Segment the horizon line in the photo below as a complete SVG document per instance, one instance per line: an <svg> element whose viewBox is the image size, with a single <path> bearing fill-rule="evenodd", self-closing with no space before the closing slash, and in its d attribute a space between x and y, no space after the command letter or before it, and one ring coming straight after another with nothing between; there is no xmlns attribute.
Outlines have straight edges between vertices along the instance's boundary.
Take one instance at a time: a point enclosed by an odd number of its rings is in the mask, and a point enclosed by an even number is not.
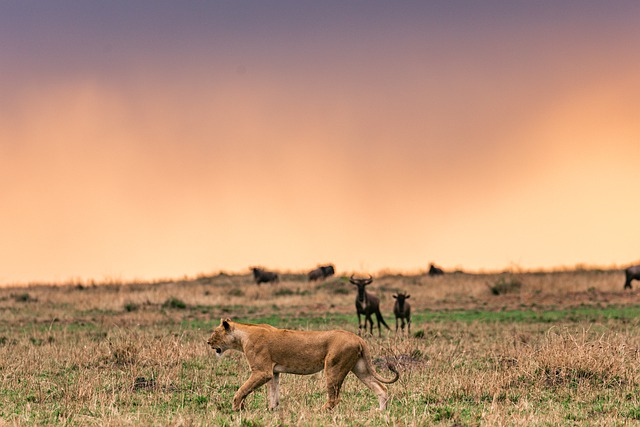
<svg viewBox="0 0 640 427"><path fill-rule="evenodd" d="M228 270L220 269L215 272L197 274L171 278L161 277L150 279L132 278L126 279L115 277L105 277L100 280L93 278L74 277L63 280L15 282L11 283L0 283L1 289L51 286L55 287L76 286L83 286L90 287L94 286L125 285L149 285L180 282L192 282L208 278L220 276L251 276L251 271ZM622 264L611 264L607 266L594 264L578 263L572 266L562 265L546 268L541 267L535 268L525 268L515 264L502 269L465 269L458 266L449 269L443 268L445 274L489 275L508 274L546 274L580 272L612 272L618 270L623 270L633 265L640 264L640 260L634 262ZM374 273L373 277L405 276L410 277L428 275L428 269L405 269L381 268ZM284 276L306 276L310 270L278 269L268 269ZM364 272L352 270L346 270L333 277L343 277Z"/></svg>

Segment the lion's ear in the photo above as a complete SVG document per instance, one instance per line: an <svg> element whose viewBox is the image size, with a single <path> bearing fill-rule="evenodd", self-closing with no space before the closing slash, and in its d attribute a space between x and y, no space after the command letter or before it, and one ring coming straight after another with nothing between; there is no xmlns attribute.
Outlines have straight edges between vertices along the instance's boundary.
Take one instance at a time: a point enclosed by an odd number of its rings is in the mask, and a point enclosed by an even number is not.
<svg viewBox="0 0 640 427"><path fill-rule="evenodd" d="M230 323L229 324L230 320L229 318L222 320L222 324L225 330L226 331L228 332L232 330Z"/></svg>

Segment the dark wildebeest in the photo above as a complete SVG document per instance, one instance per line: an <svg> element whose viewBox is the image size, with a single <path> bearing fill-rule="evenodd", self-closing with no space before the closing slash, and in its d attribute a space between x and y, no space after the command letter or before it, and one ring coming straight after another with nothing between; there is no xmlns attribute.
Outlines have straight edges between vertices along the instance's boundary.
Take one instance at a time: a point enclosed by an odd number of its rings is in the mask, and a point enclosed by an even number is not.
<svg viewBox="0 0 640 427"><path fill-rule="evenodd" d="M640 265L635 265L637 266L632 266L625 269L625 280L624 289L630 289L632 288L631 283L631 281L635 279L640 281Z"/></svg>
<svg viewBox="0 0 640 427"><path fill-rule="evenodd" d="M365 287L374 281L371 275L366 279L355 279L353 275L350 277L350 282L358 287L358 292L355 303L359 324L359 334L363 328L366 333L367 323L368 322L370 326L370 333L373 334L373 323L371 315L374 314L376 315L379 334L381 337L381 322L389 331L390 329L382 317L379 306L379 299L372 294L366 292ZM361 316L365 315L364 323L361 322Z"/></svg>
<svg viewBox="0 0 640 427"><path fill-rule="evenodd" d="M430 264L430 268L428 274L430 276L434 276L443 275L444 273L444 271L440 268L434 266L434 264Z"/></svg>
<svg viewBox="0 0 640 427"><path fill-rule="evenodd" d="M309 281L323 280L335 274L335 270L333 265L328 265L324 266L321 266L313 270L308 273L308 277Z"/></svg>
<svg viewBox="0 0 640 427"><path fill-rule="evenodd" d="M320 267L323 273L324 278L330 277L331 276L335 274L335 269L333 265L329 264L330 265L322 266Z"/></svg>
<svg viewBox="0 0 640 427"><path fill-rule="evenodd" d="M259 286L262 283L272 283L270 282L276 283L279 281L279 277L277 273L268 271L263 269L254 267L252 268L254 279Z"/></svg>
<svg viewBox="0 0 640 427"><path fill-rule="evenodd" d="M396 300L394 307L394 313L396 320L396 335L398 331L398 320L401 319L401 330L404 335L405 321L406 320L408 335L410 335L411 315L411 306L406 300L410 298L411 295L400 292L393 296Z"/></svg>

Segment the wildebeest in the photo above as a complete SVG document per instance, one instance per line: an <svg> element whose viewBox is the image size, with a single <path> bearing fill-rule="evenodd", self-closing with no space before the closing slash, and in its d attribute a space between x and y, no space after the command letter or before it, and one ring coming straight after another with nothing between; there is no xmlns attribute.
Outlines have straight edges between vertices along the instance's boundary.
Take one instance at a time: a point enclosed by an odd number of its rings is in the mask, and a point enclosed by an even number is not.
<svg viewBox="0 0 640 427"><path fill-rule="evenodd" d="M353 274L350 279L350 283L356 285L358 289L358 293L356 299L355 304L357 312L359 325L359 333L363 328L366 333L367 323L368 322L370 326L370 333L373 334L373 323L371 315L374 314L376 315L379 334L381 337L381 322L389 331L390 329L382 317L379 306L379 299L371 293L366 292L365 287L369 285L373 280L372 276L366 279L355 279ZM364 323L361 322L361 316L365 315Z"/></svg>
<svg viewBox="0 0 640 427"><path fill-rule="evenodd" d="M625 280L624 289L630 289L632 288L631 283L631 281L635 279L640 281L640 265L635 265L637 266L632 266L625 269Z"/></svg>
<svg viewBox="0 0 640 427"><path fill-rule="evenodd" d="M279 277L277 273L254 267L252 269L255 282L259 285L262 283L276 283L279 281Z"/></svg>
<svg viewBox="0 0 640 427"><path fill-rule="evenodd" d="M401 319L401 330L404 335L405 321L406 320L408 335L410 335L411 315L411 306L406 300L410 298L411 295L399 292L392 297L396 299L394 307L394 313L396 320L396 334L398 331L398 320Z"/></svg>
<svg viewBox="0 0 640 427"><path fill-rule="evenodd" d="M321 266L313 270L308 273L308 277L309 281L323 280L335 274L335 270L333 265L324 265L326 266Z"/></svg>
<svg viewBox="0 0 640 427"><path fill-rule="evenodd" d="M444 273L444 272L441 268L435 267L433 263L432 264L431 262L430 267L428 274L430 276L434 276L443 275Z"/></svg>

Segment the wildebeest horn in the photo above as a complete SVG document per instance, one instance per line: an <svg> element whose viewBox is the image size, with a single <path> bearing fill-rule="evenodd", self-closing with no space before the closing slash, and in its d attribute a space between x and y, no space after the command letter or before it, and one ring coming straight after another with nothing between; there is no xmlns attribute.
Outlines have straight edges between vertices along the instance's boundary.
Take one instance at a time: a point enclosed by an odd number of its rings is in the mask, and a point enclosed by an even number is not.
<svg viewBox="0 0 640 427"><path fill-rule="evenodd" d="M351 275L350 279L350 283L358 285L357 284L369 285L368 284L372 283L373 279L373 278L370 274L369 277L366 279L356 279L354 276L356 275Z"/></svg>

